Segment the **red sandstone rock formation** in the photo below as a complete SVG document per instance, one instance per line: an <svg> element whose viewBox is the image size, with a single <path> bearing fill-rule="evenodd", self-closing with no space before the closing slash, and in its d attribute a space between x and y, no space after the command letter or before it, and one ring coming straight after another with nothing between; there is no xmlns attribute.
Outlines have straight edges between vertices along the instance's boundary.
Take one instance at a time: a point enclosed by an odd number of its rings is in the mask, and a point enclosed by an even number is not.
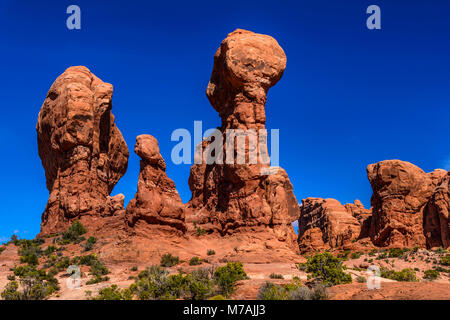
<svg viewBox="0 0 450 320"><path fill-rule="evenodd" d="M439 184L434 191L425 209L424 228L427 246L430 248L437 247L442 247L446 248L450 247L450 215L449 217L450 209L450 172L448 172L441 180Z"/></svg>
<svg viewBox="0 0 450 320"><path fill-rule="evenodd" d="M410 163L397 160L387 160L378 163L369 165L367 168L368 177L373 189L373 193L371 202L373 207L370 234L373 243L378 246L394 246L407 247L416 246L425 247L426 243L423 226L424 222L424 210L428 201L433 194L434 189L445 173L443 170L436 170L428 174L419 168Z"/></svg>
<svg viewBox="0 0 450 320"><path fill-rule="evenodd" d="M90 72L86 67L70 67L54 82L49 91L39 114L37 125L38 149L45 170L47 185L50 194L48 202L42 217L41 235L63 231L74 220L83 217L109 215L114 213L111 209L111 203L114 211L121 212L120 201L117 197L109 198L110 193L118 181L126 172L129 153L125 142L119 130L114 123L114 117L111 113L113 86L103 82Z"/></svg>
<svg viewBox="0 0 450 320"><path fill-rule="evenodd" d="M131 200L126 209L126 219L129 226L136 232L144 234L153 226L159 226L173 228L185 232L185 209L174 183L167 175L165 171L166 165L160 153L158 142L155 138L150 135L140 135L136 139L135 153L141 157L139 179L137 192L135 198Z"/></svg>
<svg viewBox="0 0 450 320"><path fill-rule="evenodd" d="M344 246L361 237L361 228L365 220L370 215L370 211L364 208L362 204L358 201L353 204L341 205L341 203L335 199L307 198L302 201L301 212L299 220L299 244L301 251L310 251L323 250L331 248L336 248Z"/></svg>
<svg viewBox="0 0 450 320"><path fill-rule="evenodd" d="M269 228L274 231L279 239L294 244L296 237L291 223L299 217L299 206L292 190L292 186L285 171L280 168L275 174L265 175L261 173L270 166L263 163L249 164L250 146L246 145L245 153L247 164L208 164L204 163L192 165L189 181L192 196L189 206L193 213L188 217L188 221L210 231L217 231L223 234L232 233L239 229L254 230L258 228ZM226 133L227 129L242 129L245 133L265 128L265 106L268 90L280 80L286 66L286 57L282 49L272 37L243 30L236 30L224 40L214 56L214 65L211 78L206 91L208 99L221 118L222 123L219 129L221 133ZM264 141L259 141L257 147L261 150L268 149ZM208 148L210 141L205 140L201 146L203 152ZM227 145L225 140L223 150L224 160L227 154ZM236 144L233 151L236 153Z"/></svg>

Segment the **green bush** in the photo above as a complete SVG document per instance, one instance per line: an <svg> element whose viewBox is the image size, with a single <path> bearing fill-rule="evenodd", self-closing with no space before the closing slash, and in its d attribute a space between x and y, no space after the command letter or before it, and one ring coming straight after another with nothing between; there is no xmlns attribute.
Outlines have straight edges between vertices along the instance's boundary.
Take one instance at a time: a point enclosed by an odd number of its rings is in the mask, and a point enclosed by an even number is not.
<svg viewBox="0 0 450 320"><path fill-rule="evenodd" d="M426 270L424 273L424 279L432 281L437 279L439 276L440 275L438 271L433 269L429 269L431 270Z"/></svg>
<svg viewBox="0 0 450 320"><path fill-rule="evenodd" d="M269 276L269 278L274 279L284 279L283 275L281 274L271 273Z"/></svg>
<svg viewBox="0 0 450 320"><path fill-rule="evenodd" d="M102 289L98 292L98 296L94 298L88 297L91 300L131 300L132 298L132 294L130 290L128 289L121 290L117 285L114 284L109 287L104 288Z"/></svg>
<svg viewBox="0 0 450 320"><path fill-rule="evenodd" d="M211 249L208 249L207 252L208 257L210 255L215 255L215 251Z"/></svg>
<svg viewBox="0 0 450 320"><path fill-rule="evenodd" d="M162 255L160 265L164 267L171 267L176 265L180 263L180 261L179 257L175 256L174 256L170 253L169 253Z"/></svg>
<svg viewBox="0 0 450 320"><path fill-rule="evenodd" d="M388 252L388 257L391 258L400 258L404 256L405 250L400 248L390 248Z"/></svg>
<svg viewBox="0 0 450 320"><path fill-rule="evenodd" d="M312 288L309 288L302 285L300 280L294 278L292 282L288 284L284 287L283 286L274 284L270 282L266 282L258 291L258 299L263 300L324 300L328 298L325 285L318 284Z"/></svg>
<svg viewBox="0 0 450 320"><path fill-rule="evenodd" d="M322 283L328 286L340 284L351 283L352 279L350 275L345 273L343 270L342 261L329 253L325 252L326 253L317 254L310 258L308 260L306 264L306 272L311 273L311 277L317 279Z"/></svg>
<svg viewBox="0 0 450 320"><path fill-rule="evenodd" d="M6 246L0 246L0 254L4 251L6 250Z"/></svg>
<svg viewBox="0 0 450 320"><path fill-rule="evenodd" d="M403 282L417 282L418 280L415 271L412 269L404 269L400 271L397 272L393 270L389 270L385 268L383 268L382 267L380 276L384 278L390 279Z"/></svg>
<svg viewBox="0 0 450 320"><path fill-rule="evenodd" d="M442 265L446 266L450 266L450 255L446 255L441 258L439 263Z"/></svg>
<svg viewBox="0 0 450 320"><path fill-rule="evenodd" d="M4 291L1 293L1 297L6 300L41 300L46 298L55 292L59 290L59 286L58 282L51 274L47 274L43 269L39 270L33 265L28 265L24 266L20 266L14 269L14 275L20 278L17 282L14 277L9 277L10 282L5 286Z"/></svg>
<svg viewBox="0 0 450 320"><path fill-rule="evenodd" d="M351 259L357 259L361 257L362 253L360 252L353 252L351 255Z"/></svg>
<svg viewBox="0 0 450 320"><path fill-rule="evenodd" d="M243 268L243 264L239 262L228 262L227 265L220 267L215 271L214 276L215 280L221 291L221 293L227 297L234 291L234 285L236 281L242 280L246 278L247 276Z"/></svg>
<svg viewBox="0 0 450 320"><path fill-rule="evenodd" d="M202 229L201 227L197 227L196 232L197 236L200 236L206 234L206 230Z"/></svg>
<svg viewBox="0 0 450 320"><path fill-rule="evenodd" d="M176 294L172 293L169 286L168 272L159 266L151 266L145 270L140 272L134 284L130 286L130 290L141 300L166 299L176 298ZM177 279L173 279L174 282Z"/></svg>
<svg viewBox="0 0 450 320"><path fill-rule="evenodd" d="M78 221L76 221L72 223L72 224L62 235L62 239L57 242L60 244L65 244L74 243L76 244L82 242L85 238L81 236L87 232L83 225Z"/></svg>
<svg viewBox="0 0 450 320"><path fill-rule="evenodd" d="M57 248L55 246L51 245L52 246L48 246L43 252L44 255L49 256L56 251L57 251Z"/></svg>
<svg viewBox="0 0 450 320"><path fill-rule="evenodd" d="M287 294L283 287L279 285L277 285L267 281L259 290L258 293L258 299L261 300L286 300L287 298Z"/></svg>
<svg viewBox="0 0 450 320"><path fill-rule="evenodd" d="M93 249L93 247L97 241L98 240L94 237L93 236L89 237L86 241L86 244L84 245L85 251L89 251Z"/></svg>
<svg viewBox="0 0 450 320"><path fill-rule="evenodd" d="M18 246L21 248L17 251L20 256L20 262L32 265L37 265L39 262L39 258L42 254L43 252L40 246L40 241L34 240L24 240L26 239L18 241Z"/></svg>
<svg viewBox="0 0 450 320"><path fill-rule="evenodd" d="M214 296L208 299L211 300L226 300L226 298L222 295L219 294L219 295Z"/></svg>
<svg viewBox="0 0 450 320"><path fill-rule="evenodd" d="M185 298L196 300L203 300L215 294L214 281L210 277L209 273L207 269L196 269L189 275L185 277L188 290L185 293Z"/></svg>
<svg viewBox="0 0 450 320"><path fill-rule="evenodd" d="M192 257L189 262L190 267L191 266L200 265L202 263L199 257Z"/></svg>
<svg viewBox="0 0 450 320"><path fill-rule="evenodd" d="M326 286L319 284L312 288L304 287L298 287L288 293L288 299L291 300L326 300L328 299L328 295L326 291Z"/></svg>
<svg viewBox="0 0 450 320"><path fill-rule="evenodd" d="M367 281L367 279L363 276L358 276L356 279L358 283L366 283Z"/></svg>
<svg viewBox="0 0 450 320"><path fill-rule="evenodd" d="M136 272L134 271L138 271L138 267L137 266L133 266L131 269L131 271Z"/></svg>

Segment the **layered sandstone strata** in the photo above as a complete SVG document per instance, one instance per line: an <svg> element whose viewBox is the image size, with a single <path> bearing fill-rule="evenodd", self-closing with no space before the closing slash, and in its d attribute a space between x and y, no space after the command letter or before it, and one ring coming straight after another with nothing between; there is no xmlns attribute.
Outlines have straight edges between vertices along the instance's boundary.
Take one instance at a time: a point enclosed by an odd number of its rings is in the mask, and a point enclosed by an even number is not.
<svg viewBox="0 0 450 320"><path fill-rule="evenodd" d="M343 205L338 201L334 199L310 198L302 200L301 212L299 220L299 236L298 240L301 251L311 251L342 247L349 244L353 241L367 236L361 232L365 227L366 221L370 216L370 210L365 209L363 205L357 200L352 204Z"/></svg>
<svg viewBox="0 0 450 320"><path fill-rule="evenodd" d="M48 93L40 111L36 128L38 141L38 150L45 171L47 186L50 193L48 202L42 217L41 234L46 234L60 232L66 229L71 222L82 217L111 215L117 212L123 212L123 201L115 197L111 199L109 195L118 181L125 173L127 169L129 152L121 133L115 124L114 117L111 111L112 103L113 86L100 80L85 67L79 66L69 68L55 80Z"/></svg>

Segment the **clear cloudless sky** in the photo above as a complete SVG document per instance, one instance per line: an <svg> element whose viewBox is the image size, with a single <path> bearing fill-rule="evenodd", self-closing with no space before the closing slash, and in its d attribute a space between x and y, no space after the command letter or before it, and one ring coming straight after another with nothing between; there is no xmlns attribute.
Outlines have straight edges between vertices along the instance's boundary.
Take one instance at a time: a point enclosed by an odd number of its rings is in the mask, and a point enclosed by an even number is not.
<svg viewBox="0 0 450 320"><path fill-rule="evenodd" d="M241 28L275 37L286 52L288 62L284 77L269 92L266 108L267 128L280 129L280 164L288 172L298 200L311 196L336 198L344 204L357 198L370 208L371 189L364 170L368 164L387 159L399 159L412 162L428 172L438 167L450 169L449 131L450 109L450 1L377 0L251 1L65 1L0 0L0 104L1 108L0 141L0 166L2 203L0 209L0 243L16 232L20 237L31 238L39 232L41 215L48 199L44 173L38 153L35 127L39 110L53 81L69 66L84 65L104 81L114 84L113 114L130 150L128 170L112 193L125 193L127 203L136 191L140 160L133 152L136 135L149 133L159 140L161 152L167 163L167 173L175 182L184 202L188 201L191 195L187 184L190 165L174 165L169 159L174 143L169 140L175 128L185 128L193 132L193 120L203 120L203 129L217 127L221 120L208 102L205 91L212 69L214 53L229 32ZM73 3L81 7L81 30L68 30L66 8ZM381 30L368 30L366 8L373 3L381 7Z"/></svg>

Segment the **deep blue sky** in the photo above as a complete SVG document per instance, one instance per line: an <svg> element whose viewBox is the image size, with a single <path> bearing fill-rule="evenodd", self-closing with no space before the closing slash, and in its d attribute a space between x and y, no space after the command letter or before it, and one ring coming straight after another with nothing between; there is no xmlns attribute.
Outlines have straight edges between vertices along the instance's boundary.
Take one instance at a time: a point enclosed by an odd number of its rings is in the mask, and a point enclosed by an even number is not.
<svg viewBox="0 0 450 320"><path fill-rule="evenodd" d="M371 192L365 170L366 164L393 158L409 161L428 171L438 167L450 168L449 132L450 108L450 1L350 1L321 0L307 1L162 1L24 1L0 0L0 61L1 65L0 94L2 117L0 128L0 161L2 205L0 209L0 242L14 232L27 239L39 232L41 215L47 201L44 172L38 155L35 127L39 111L51 83L70 65L84 65L104 81L114 84L113 112L130 150L128 171L112 193L125 193L127 202L133 197L136 190L140 159L133 153L135 137L143 133L150 133L159 140L162 153L168 165L167 173L175 182L184 202L191 198L188 186L189 165L175 166L170 160L170 152L175 143L170 141L171 132L177 128L193 129L193 120L202 120L206 129L219 125L219 117L207 101L205 90L211 73L214 53L227 34L239 27L274 36L286 52L288 60L286 71L280 82L270 90L266 108L267 128L280 128L280 162L289 174L298 200L311 196L332 197L346 203L358 198L369 208ZM66 28L66 7L71 4L80 5L82 13L82 30L72 32ZM382 30L369 31L366 27L366 7L372 4L380 5L382 15Z"/></svg>

